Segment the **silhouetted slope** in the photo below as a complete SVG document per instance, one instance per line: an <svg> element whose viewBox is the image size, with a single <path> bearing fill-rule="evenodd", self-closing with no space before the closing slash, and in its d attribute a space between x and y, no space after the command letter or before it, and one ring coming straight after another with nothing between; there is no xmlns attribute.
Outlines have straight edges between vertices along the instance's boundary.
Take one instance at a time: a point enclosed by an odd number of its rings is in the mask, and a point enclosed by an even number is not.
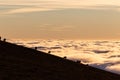
<svg viewBox="0 0 120 80"><path fill-rule="evenodd" d="M120 79L120 75L115 74L101 70L87 66L87 65L80 64L55 56L31 49L20 46L15 45L10 43L0 41L0 80L118 80Z"/></svg>

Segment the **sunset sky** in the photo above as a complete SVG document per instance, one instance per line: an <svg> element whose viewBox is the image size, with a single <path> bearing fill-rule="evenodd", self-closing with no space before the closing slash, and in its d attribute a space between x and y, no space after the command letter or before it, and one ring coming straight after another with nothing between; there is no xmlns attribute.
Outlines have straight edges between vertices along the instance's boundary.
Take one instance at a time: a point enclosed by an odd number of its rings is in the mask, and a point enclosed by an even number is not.
<svg viewBox="0 0 120 80"><path fill-rule="evenodd" d="M0 35L4 37L10 38L29 39L77 39L120 39L120 0L0 0Z"/></svg>

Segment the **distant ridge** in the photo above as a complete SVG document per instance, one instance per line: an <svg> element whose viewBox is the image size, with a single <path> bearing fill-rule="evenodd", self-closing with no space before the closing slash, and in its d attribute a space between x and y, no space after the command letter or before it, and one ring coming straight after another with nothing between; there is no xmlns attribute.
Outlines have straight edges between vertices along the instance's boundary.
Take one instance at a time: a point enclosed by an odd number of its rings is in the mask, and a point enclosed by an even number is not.
<svg viewBox="0 0 120 80"><path fill-rule="evenodd" d="M87 65L79 64L75 62L49 54L32 49L21 46L20 46L10 43L2 41L0 41L0 80L120 80L120 75L112 73L95 68L91 67Z"/></svg>

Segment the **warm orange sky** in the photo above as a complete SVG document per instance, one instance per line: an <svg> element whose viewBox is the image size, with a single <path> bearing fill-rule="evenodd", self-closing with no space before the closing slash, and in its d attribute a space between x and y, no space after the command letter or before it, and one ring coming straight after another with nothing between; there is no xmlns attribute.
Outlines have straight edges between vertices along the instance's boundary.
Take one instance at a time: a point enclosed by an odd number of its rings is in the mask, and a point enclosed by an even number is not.
<svg viewBox="0 0 120 80"><path fill-rule="evenodd" d="M28 38L32 39L36 38L47 39L120 39L120 31L119 33L120 27L120 4L120 0L28 0L0 0L0 35L3 36L10 38L20 38L24 39Z"/></svg>

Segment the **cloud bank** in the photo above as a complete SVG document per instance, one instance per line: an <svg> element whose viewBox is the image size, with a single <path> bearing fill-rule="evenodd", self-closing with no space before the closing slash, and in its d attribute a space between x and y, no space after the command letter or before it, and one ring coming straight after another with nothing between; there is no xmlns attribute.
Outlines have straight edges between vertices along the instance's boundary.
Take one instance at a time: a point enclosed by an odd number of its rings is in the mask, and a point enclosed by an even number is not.
<svg viewBox="0 0 120 80"><path fill-rule="evenodd" d="M120 41L101 41L103 40L99 41L84 41L68 40L25 40L27 41L23 40L13 40L15 41L10 41L19 45L23 45L31 48L38 47L38 50L46 52L51 51L51 54L56 55L62 57L67 56L67 59L74 60L72 61L81 60L82 63L91 65L91 66L105 70L116 73L120 74L120 48L119 44L120 46ZM101 51L98 53L94 52L94 50ZM110 52L105 52L103 51L108 51Z"/></svg>

